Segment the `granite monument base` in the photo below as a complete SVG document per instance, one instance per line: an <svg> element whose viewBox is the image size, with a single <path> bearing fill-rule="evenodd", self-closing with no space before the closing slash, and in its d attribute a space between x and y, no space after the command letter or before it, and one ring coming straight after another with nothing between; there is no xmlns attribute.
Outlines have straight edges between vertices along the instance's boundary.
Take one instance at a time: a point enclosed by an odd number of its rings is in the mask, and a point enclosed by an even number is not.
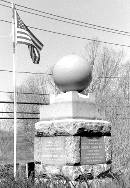
<svg viewBox="0 0 130 188"><path fill-rule="evenodd" d="M34 157L36 165L35 164L36 170L36 174L44 175L47 174L48 176L55 175L61 175L67 177L73 181L77 180L80 176L86 176L88 180L91 179L96 178L105 172L110 170L111 166L111 147L110 124L106 121L99 120L67 119L62 120L44 121L39 121L36 125L35 140Z"/></svg>

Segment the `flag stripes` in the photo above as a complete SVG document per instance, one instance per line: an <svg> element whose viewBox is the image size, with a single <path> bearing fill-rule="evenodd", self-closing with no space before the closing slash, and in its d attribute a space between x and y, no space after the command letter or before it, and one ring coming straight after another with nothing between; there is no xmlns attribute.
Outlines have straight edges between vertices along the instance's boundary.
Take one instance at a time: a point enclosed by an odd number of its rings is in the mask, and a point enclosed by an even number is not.
<svg viewBox="0 0 130 188"><path fill-rule="evenodd" d="M38 63L40 60L40 54L38 50L36 49L38 48L35 48L31 45L29 45L28 48L30 52L31 57L33 62L35 62L35 64L39 64Z"/></svg>
<svg viewBox="0 0 130 188"><path fill-rule="evenodd" d="M40 51L42 50L43 46L43 45L35 36L28 28L21 19L16 10L14 10L15 12L15 16L16 32L16 43L19 44L23 44L27 45L30 53L31 58L33 62L33 63L38 64L40 60Z"/></svg>
<svg viewBox="0 0 130 188"><path fill-rule="evenodd" d="M39 50L42 50L43 46L43 45L34 35L27 27L27 29L33 42L36 44L37 48L39 48Z"/></svg>

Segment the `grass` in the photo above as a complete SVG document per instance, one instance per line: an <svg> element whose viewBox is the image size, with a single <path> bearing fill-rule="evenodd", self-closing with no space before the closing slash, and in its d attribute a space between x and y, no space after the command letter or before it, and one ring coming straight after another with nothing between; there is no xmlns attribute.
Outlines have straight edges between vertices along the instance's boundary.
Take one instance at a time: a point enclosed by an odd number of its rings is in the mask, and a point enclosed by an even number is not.
<svg viewBox="0 0 130 188"><path fill-rule="evenodd" d="M13 167L9 165L5 165L7 166L1 166L0 171L0 188L130 188L130 184L126 184L124 179L122 179L123 175L122 177L115 173L110 172L102 174L101 176L96 179L93 179L88 181L87 176L83 175L78 178L80 179L77 179L77 183L74 182L69 180L68 178L60 175L51 176L51 177L45 175L41 177L36 177L35 180L30 175L30 178L27 178L23 172L17 173L17 179L15 180L13 176Z"/></svg>

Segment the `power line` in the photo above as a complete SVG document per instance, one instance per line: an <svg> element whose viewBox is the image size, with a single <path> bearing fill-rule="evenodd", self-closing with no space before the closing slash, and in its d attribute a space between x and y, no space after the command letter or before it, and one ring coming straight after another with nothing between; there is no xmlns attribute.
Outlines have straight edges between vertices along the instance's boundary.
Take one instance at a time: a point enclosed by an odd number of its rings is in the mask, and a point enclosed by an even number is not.
<svg viewBox="0 0 130 188"><path fill-rule="evenodd" d="M3 4L0 3L0 5L4 7L11 8L10 6ZM2 0L0 0L0 1L1 1Z"/></svg>
<svg viewBox="0 0 130 188"><path fill-rule="evenodd" d="M24 104L35 105L47 105L47 103L43 103L33 102L17 102L17 104L22 104L26 105ZM14 102L12 101L0 101L0 105L1 103L4 104L14 104Z"/></svg>
<svg viewBox="0 0 130 188"><path fill-rule="evenodd" d="M122 108L123 107L130 108L130 105L123 105L119 106L121 105L109 106L108 105L104 107L113 107L111 108L115 107L119 107Z"/></svg>
<svg viewBox="0 0 130 188"><path fill-rule="evenodd" d="M105 27L105 29L119 32L124 33L130 34L129 32L123 31L120 30L107 27L101 26L95 24L91 24L87 22L84 22L79 20L73 19L66 17L61 16L54 14L43 11L42 11L32 8L18 4L16 4L17 6L25 8L31 10L42 13L56 17L65 19L66 20L74 21L75 22L84 24L96 27L103 28L104 29Z"/></svg>
<svg viewBox="0 0 130 188"><path fill-rule="evenodd" d="M66 23L72 24L77 26L86 27L92 29L108 32L112 33L117 34L123 35L130 36L130 32L125 31L111 28L107 27L94 24L93 24L86 22L74 19L68 18L69 17L60 16L56 14L49 13L44 11L42 11L32 8L18 4L15 4L19 7L33 11L47 15L52 16L54 17L43 16L45 15L38 14L24 10L18 9L17 7L17 10L25 12L36 15L36 16L40 16L50 19ZM4 0L0 0L0 1L8 3L11 3L9 2ZM8 7L10 6L5 6Z"/></svg>
<svg viewBox="0 0 130 188"><path fill-rule="evenodd" d="M25 92L16 92L18 94L31 95L36 95L40 96L47 95L47 96L51 94L44 93L46 94L42 93L44 94L39 93L27 92L29 93ZM0 91L0 93L4 93L13 94L15 92L10 91Z"/></svg>
<svg viewBox="0 0 130 188"><path fill-rule="evenodd" d="M53 75L51 74L47 73L49 74L45 73L40 73L32 72L28 72L16 71L16 73L26 74L30 74L43 75ZM13 73L13 71L12 70L0 69L0 72L8 72Z"/></svg>
<svg viewBox="0 0 130 188"><path fill-rule="evenodd" d="M16 73L23 74L35 74L40 75L38 74L43 75L54 75L52 74L43 73L29 72L20 72L22 71L18 72L20 71L16 72ZM113 79L118 78L116 79L120 78L123 78L123 76L111 76L113 77L106 76L102 77L100 76L96 78L109 78ZM11 73L14 71L5 69L0 69L0 72L7 72ZM30 94L32 94L31 92Z"/></svg>
<svg viewBox="0 0 130 188"><path fill-rule="evenodd" d="M82 37L75 35L68 34L54 31L50 30L48 30L44 29L31 26L27 26L27 27L41 31L47 32L50 33L59 35L68 37L80 39L90 41L102 43L110 45L114 45L117 46L130 48L130 45L116 43L104 41L93 39L88 38L84 37ZM0 19L0 21L8 23L12 23L9 21L4 19Z"/></svg>
<svg viewBox="0 0 130 188"><path fill-rule="evenodd" d="M6 119L12 119L13 121L14 118L7 117L9 118L5 117L1 117L0 120L4 119L8 120ZM19 119L27 119L25 120L30 119L41 119L39 118L16 118Z"/></svg>
<svg viewBox="0 0 130 188"><path fill-rule="evenodd" d="M107 32L120 35L129 36L130 36L130 34L122 33L108 30L97 28L90 26L84 25L78 24L80 23L75 23L68 21L59 19L46 16L34 13L28 11L22 10L18 8L17 9L17 10L27 13L42 17L53 20L65 23L68 23L73 25L87 28L96 30L100 31Z"/></svg>
<svg viewBox="0 0 130 188"><path fill-rule="evenodd" d="M11 2L4 0L0 0L9 4L11 4Z"/></svg>
<svg viewBox="0 0 130 188"><path fill-rule="evenodd" d="M1 22L3 22L11 24L12 22L4 19L0 19Z"/></svg>
<svg viewBox="0 0 130 188"><path fill-rule="evenodd" d="M39 120L41 118L36 117L38 118L30 118L32 117L28 118L29 117L25 118L21 117L23 118L16 118L19 119L24 120L25 119L26 120L31 119L29 120L33 119L31 120L38 119ZM7 117L0 117L0 120L5 120L12 119L13 120L15 118ZM117 118L117 120L123 120L121 119L126 120L128 119L129 121L130 118L128 117L129 118L125 117L127 118Z"/></svg>
<svg viewBox="0 0 130 188"><path fill-rule="evenodd" d="M48 103L44 103L32 102L17 102L17 104L24 104L37 105L48 105ZM117 107L121 107L124 108L122 107L129 108L130 108L130 105L125 105L119 106L121 105L108 106L108 105L104 107L109 107L113 108ZM0 101L0 105L1 103L5 104L4 103L10 104L14 104L14 102L12 101Z"/></svg>
<svg viewBox="0 0 130 188"><path fill-rule="evenodd" d="M60 35L68 37L80 39L85 40L102 43L110 45L113 45L122 47L126 47L130 48L130 46L128 45L116 43L108 42L94 39L86 38L87 37L82 37L75 35L68 34L54 31L50 30L43 29L30 26L28 26L29 28L36 29L41 31L48 32L54 34Z"/></svg>
<svg viewBox="0 0 130 188"><path fill-rule="evenodd" d="M16 112L18 114L26 114L35 115L39 115L41 113L32 112L34 113L28 112ZM2 113L9 114L13 114L14 112L10 111L12 112L8 112L2 111L4 112L0 112L0 114L4 114Z"/></svg>
<svg viewBox="0 0 130 188"><path fill-rule="evenodd" d="M33 120L35 119L38 120L41 118L17 118L19 121L20 119L22 120L26 119L24 120L30 120L28 119ZM15 118L2 118L4 117L0 118L0 120L10 120L8 119L12 120ZM130 118L118 118L118 120L129 120Z"/></svg>

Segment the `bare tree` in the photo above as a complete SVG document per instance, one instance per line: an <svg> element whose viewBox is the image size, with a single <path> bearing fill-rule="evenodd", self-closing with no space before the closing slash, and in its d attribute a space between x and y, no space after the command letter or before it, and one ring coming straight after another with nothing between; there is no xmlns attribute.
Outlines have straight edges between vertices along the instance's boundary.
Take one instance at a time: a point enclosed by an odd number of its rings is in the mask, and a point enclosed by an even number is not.
<svg viewBox="0 0 130 188"><path fill-rule="evenodd" d="M107 104L112 95L115 91L115 89L114 89L118 83L118 77L119 71L122 61L123 57L123 53L122 50L118 52L112 49L110 49L106 47L101 46L100 43L95 40L95 41L88 43L89 44L85 47L86 51L86 57L87 61L89 61L93 67L92 77L92 81L90 84L89 88L88 88L83 92L90 93L94 93L94 94L96 97L96 101L98 104Z"/></svg>
<svg viewBox="0 0 130 188"><path fill-rule="evenodd" d="M127 164L130 158L130 130L129 126L130 118L130 62L125 63L123 60L124 55L122 50L118 51L104 47L94 41L88 44L86 48L86 59L91 63L92 61L93 67L93 76L92 81L88 89L84 92L89 93L87 92L94 93L96 98L96 102L101 112L104 111L105 113L105 119L110 121L112 123L112 127L113 159L113 166L115 170Z"/></svg>

